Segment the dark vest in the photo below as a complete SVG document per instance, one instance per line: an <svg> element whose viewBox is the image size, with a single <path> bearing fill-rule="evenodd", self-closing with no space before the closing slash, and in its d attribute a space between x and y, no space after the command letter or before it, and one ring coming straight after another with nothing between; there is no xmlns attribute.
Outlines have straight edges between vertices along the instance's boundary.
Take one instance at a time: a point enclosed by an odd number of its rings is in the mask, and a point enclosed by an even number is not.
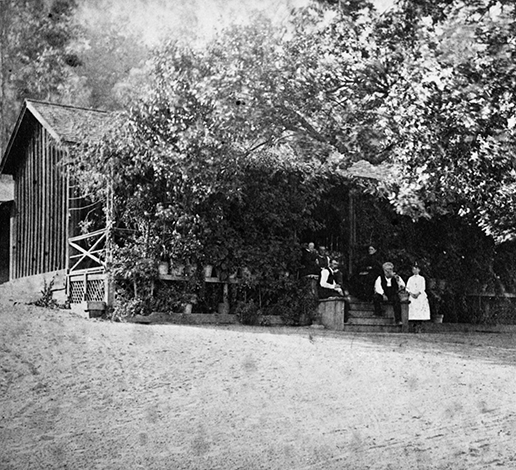
<svg viewBox="0 0 516 470"><path fill-rule="evenodd" d="M323 269L322 271L321 269L321 274L319 275L318 288L318 294L320 299L324 299L330 297L338 296L338 294L335 290L327 288L322 287L320 284ZM330 284L336 282L334 274L331 269L326 269L329 273L327 280L327 283Z"/></svg>
<svg viewBox="0 0 516 470"><path fill-rule="evenodd" d="M387 297L389 297L397 293L399 289L399 287L395 277L394 275L391 279L391 284L390 288L387 284L386 278L383 274L381 277L381 284L384 292Z"/></svg>
<svg viewBox="0 0 516 470"><path fill-rule="evenodd" d="M329 273L327 281L328 284L332 284L337 281L336 280L334 274L332 270L328 268L327 270ZM321 275L320 274L319 281L321 277ZM321 269L321 273L322 275L322 271Z"/></svg>

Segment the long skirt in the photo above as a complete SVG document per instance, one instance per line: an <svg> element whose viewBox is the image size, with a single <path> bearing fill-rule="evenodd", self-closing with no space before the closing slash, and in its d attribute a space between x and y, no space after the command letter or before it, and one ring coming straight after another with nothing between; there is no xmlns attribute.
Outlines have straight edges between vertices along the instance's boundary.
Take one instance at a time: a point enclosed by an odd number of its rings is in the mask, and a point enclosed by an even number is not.
<svg viewBox="0 0 516 470"><path fill-rule="evenodd" d="M410 302L408 312L409 320L430 320L430 309L428 300L427 296L424 291L417 299L410 296Z"/></svg>

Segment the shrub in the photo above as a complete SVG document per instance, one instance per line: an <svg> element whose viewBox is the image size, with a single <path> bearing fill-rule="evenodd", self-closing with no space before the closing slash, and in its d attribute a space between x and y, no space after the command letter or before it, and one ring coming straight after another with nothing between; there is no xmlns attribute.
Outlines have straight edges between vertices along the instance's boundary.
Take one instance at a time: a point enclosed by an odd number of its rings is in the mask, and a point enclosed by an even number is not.
<svg viewBox="0 0 516 470"><path fill-rule="evenodd" d="M253 300L249 301L250 302L240 301L238 302L235 308L235 313L240 323L246 325L257 325L260 313L259 309Z"/></svg>
<svg viewBox="0 0 516 470"><path fill-rule="evenodd" d="M44 285L41 291L41 298L29 304L34 305L41 307L50 308L59 308L58 302L53 298L53 294L54 278L48 283L44 279Z"/></svg>

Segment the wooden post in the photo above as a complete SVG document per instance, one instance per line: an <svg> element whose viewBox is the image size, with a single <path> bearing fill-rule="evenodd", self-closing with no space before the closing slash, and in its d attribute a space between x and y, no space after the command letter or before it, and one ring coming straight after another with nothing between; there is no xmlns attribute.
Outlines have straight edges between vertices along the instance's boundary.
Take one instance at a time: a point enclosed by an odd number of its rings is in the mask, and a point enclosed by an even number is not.
<svg viewBox="0 0 516 470"><path fill-rule="evenodd" d="M87 295L86 297L87 291L87 280L88 280L87 276L87 272L85 272L83 276L83 296L82 300L84 303L87 299Z"/></svg>
<svg viewBox="0 0 516 470"><path fill-rule="evenodd" d="M223 303L222 301L223 307L222 306L223 310L224 313L228 313L230 312L229 295L229 283L224 281L223 286Z"/></svg>
<svg viewBox="0 0 516 470"><path fill-rule="evenodd" d="M402 332L404 333L408 333L409 331L409 318L408 314L409 304L410 302L408 298L407 299L403 299L400 301L401 305Z"/></svg>
<svg viewBox="0 0 516 470"><path fill-rule="evenodd" d="M59 223L60 230L57 235L59 238L59 248L60 246L59 255L60 259L59 260L60 265L65 267L67 274L69 271L68 233L68 219L69 215L67 206L68 202L68 176L69 170L65 169L62 173L59 174L59 199L60 205L58 214L60 222ZM56 156L56 162L67 155L55 148Z"/></svg>
<svg viewBox="0 0 516 470"><path fill-rule="evenodd" d="M355 254L356 246L356 223L355 200L355 191L352 189L350 189L348 195L348 206L349 228L349 243L348 266L348 276L350 279L353 273L353 268L355 260L356 252Z"/></svg>
<svg viewBox="0 0 516 470"><path fill-rule="evenodd" d="M23 242L19 254L23 264L21 276L27 276L30 268L30 261L32 256L31 243L32 245L33 221L34 215L32 209L35 205L30 203L34 197L33 173L32 169L33 163L33 139L30 140L28 147L28 151L26 163L26 176L27 188L26 197L24 202L24 206L20 208L20 214L26 222L26 226L24 228Z"/></svg>
<svg viewBox="0 0 516 470"><path fill-rule="evenodd" d="M16 197L14 202L11 206L10 221L10 236L9 273L9 278L11 282L15 277L15 272L16 264L15 260L16 254L17 225L16 220ZM16 193L16 187L15 189L15 195ZM16 185L16 181L14 184Z"/></svg>
<svg viewBox="0 0 516 470"><path fill-rule="evenodd" d="M105 301L107 306L113 306L114 300L114 282L111 270L113 256L114 230L114 202L112 182L114 178L111 178L107 191L105 214L106 220L106 226L105 257Z"/></svg>
<svg viewBox="0 0 516 470"><path fill-rule="evenodd" d="M63 199L63 211L65 215L65 248L66 268L66 272L69 273L70 271L70 251L68 239L72 236L71 229L71 224L70 217L71 219L70 202L71 195L70 192L71 191L70 184L70 172L68 168L66 172L66 177L63 192L65 196Z"/></svg>
<svg viewBox="0 0 516 470"><path fill-rule="evenodd" d="M38 146L39 164L40 170L38 180L38 194L40 199L39 210L40 214L39 235L39 251L37 273L45 272L49 270L46 261L46 256L48 244L49 243L47 229L48 224L49 208L48 200L50 196L52 189L48 183L48 171L50 167L48 164L48 159L49 157L43 141L45 136L45 131L41 128L39 128L38 135Z"/></svg>

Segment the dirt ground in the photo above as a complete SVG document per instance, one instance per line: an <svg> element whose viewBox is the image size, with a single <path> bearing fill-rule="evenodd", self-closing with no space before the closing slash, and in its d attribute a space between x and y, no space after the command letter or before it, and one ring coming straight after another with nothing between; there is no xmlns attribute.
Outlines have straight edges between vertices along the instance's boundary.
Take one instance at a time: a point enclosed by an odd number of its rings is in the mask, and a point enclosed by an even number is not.
<svg viewBox="0 0 516 470"><path fill-rule="evenodd" d="M148 469L283 469L361 469L516 469L516 336L508 334L346 334L304 328L212 327L125 324L83 319L67 311L4 303L0 310L0 469Z"/></svg>

